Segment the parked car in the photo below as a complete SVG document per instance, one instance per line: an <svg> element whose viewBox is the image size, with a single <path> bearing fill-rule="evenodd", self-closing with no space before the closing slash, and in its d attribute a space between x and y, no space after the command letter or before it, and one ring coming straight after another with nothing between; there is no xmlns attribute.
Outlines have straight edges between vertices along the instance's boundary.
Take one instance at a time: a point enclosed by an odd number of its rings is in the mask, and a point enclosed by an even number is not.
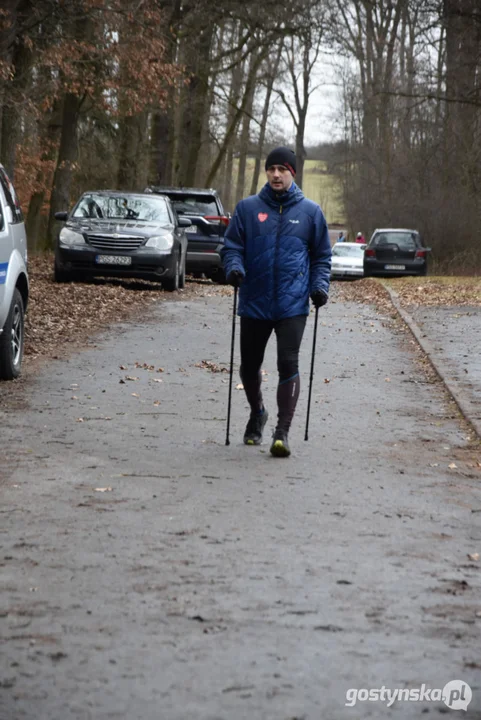
<svg viewBox="0 0 481 720"><path fill-rule="evenodd" d="M373 234L364 253L364 275L367 277L377 275L382 276L427 275L427 255L431 249L423 246L419 232L411 229L376 229Z"/></svg>
<svg viewBox="0 0 481 720"><path fill-rule="evenodd" d="M361 245L357 243L339 242L333 245L332 252L331 278L335 279L344 278L349 278L353 279L362 277L364 273L363 264L365 245Z"/></svg>
<svg viewBox="0 0 481 720"><path fill-rule="evenodd" d="M55 249L54 279L58 282L85 279L97 275L141 278L160 281L166 290L173 291L184 286L187 245L185 229L192 224L188 218L178 217L167 197L147 196L141 193L127 193L115 191L85 192L70 212L56 212L55 218L66 223L59 233Z"/></svg>
<svg viewBox="0 0 481 720"><path fill-rule="evenodd" d="M29 295L29 288L27 268L27 248L25 227L21 209L13 186L4 168L0 164L0 379L9 380L15 378L20 374L24 348L24 324Z"/></svg>
<svg viewBox="0 0 481 720"><path fill-rule="evenodd" d="M217 282L224 283L225 278L220 255L220 251L223 247L225 230L229 223L230 217L225 211L216 189L166 187L160 186L149 186L144 192L159 194L169 197L179 217L188 217L192 224L186 231L188 237L187 260L187 272L196 275L204 274Z"/></svg>

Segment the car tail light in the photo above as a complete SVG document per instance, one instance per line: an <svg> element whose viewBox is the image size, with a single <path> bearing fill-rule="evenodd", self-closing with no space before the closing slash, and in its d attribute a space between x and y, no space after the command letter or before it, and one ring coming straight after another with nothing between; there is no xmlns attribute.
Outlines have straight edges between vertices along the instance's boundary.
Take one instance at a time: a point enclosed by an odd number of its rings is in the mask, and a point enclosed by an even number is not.
<svg viewBox="0 0 481 720"><path fill-rule="evenodd" d="M415 254L415 257L421 258L425 258L426 256L426 251L424 250L417 250Z"/></svg>
<svg viewBox="0 0 481 720"><path fill-rule="evenodd" d="M227 226L229 225L229 218L226 216L205 216L204 220L219 222Z"/></svg>
<svg viewBox="0 0 481 720"><path fill-rule="evenodd" d="M371 248L367 248L365 251L365 256L370 257L375 257L375 250Z"/></svg>

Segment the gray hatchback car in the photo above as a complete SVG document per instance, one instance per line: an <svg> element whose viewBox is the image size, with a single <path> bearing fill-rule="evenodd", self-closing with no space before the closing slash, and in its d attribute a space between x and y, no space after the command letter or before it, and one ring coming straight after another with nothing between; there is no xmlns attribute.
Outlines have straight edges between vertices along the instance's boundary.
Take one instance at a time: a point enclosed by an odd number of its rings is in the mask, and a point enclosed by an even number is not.
<svg viewBox="0 0 481 720"><path fill-rule="evenodd" d="M29 294L27 267L27 248L25 227L22 212L13 186L4 168L0 164L0 379L7 380L18 377L20 373L24 347L24 322Z"/></svg>

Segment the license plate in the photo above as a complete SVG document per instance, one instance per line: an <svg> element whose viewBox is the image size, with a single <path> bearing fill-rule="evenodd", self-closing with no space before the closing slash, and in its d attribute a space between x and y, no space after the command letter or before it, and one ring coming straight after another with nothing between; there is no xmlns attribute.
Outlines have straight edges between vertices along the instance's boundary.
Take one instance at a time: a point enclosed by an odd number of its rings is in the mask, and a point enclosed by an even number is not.
<svg viewBox="0 0 481 720"><path fill-rule="evenodd" d="M405 265L385 265L385 269L388 270L405 270Z"/></svg>
<svg viewBox="0 0 481 720"><path fill-rule="evenodd" d="M197 233L197 226L193 225L186 227L185 230L186 233Z"/></svg>
<svg viewBox="0 0 481 720"><path fill-rule="evenodd" d="M131 265L132 258L129 256L121 256L101 255L96 255L96 264L117 265Z"/></svg>

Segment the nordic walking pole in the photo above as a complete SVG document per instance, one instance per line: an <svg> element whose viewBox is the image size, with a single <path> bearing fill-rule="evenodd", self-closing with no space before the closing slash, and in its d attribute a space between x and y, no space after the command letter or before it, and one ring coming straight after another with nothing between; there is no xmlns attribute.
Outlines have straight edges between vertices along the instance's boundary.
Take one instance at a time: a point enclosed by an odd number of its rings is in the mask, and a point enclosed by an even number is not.
<svg viewBox="0 0 481 720"><path fill-rule="evenodd" d="M230 369L229 388L228 399L227 420L226 439L225 444L226 446L230 445L229 433L230 429L231 402L232 392L233 367L234 361L235 333L235 328L237 305L237 298L238 288L236 285L234 288L233 315L232 320L231 354L230 361Z"/></svg>
<svg viewBox="0 0 481 720"><path fill-rule="evenodd" d="M312 351L311 364L309 384L307 413L305 435L304 440L307 441L308 439L308 432L310 412L311 398L314 369L315 350L316 342L317 331L318 317L319 308L316 306L315 314L314 329Z"/></svg>

